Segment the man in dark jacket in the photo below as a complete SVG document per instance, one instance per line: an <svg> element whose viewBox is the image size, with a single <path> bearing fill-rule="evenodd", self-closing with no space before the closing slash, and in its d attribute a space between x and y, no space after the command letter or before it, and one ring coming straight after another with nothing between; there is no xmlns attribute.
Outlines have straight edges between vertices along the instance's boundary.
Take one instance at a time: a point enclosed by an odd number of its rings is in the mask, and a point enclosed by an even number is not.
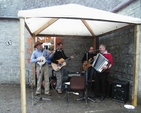
<svg viewBox="0 0 141 113"><path fill-rule="evenodd" d="M88 74L88 77L87 75L88 79L89 80L93 80L94 78L94 71L95 71L93 67L92 68L93 59L94 61L94 56L96 56L96 53L94 53L94 48L92 47L90 47L88 52L85 53L82 59L82 63L83 69L86 73L87 70Z"/></svg>
<svg viewBox="0 0 141 113"><path fill-rule="evenodd" d="M60 42L57 44L57 48L54 54L54 55L51 60L53 69L56 68L55 72L57 80L56 90L60 95L62 92L61 88L62 86L62 78L63 74L62 76L63 66L66 65L65 62L62 61L67 60L65 59L70 58L66 56L63 50L63 44L64 43ZM70 59L74 57L72 56L71 56Z"/></svg>

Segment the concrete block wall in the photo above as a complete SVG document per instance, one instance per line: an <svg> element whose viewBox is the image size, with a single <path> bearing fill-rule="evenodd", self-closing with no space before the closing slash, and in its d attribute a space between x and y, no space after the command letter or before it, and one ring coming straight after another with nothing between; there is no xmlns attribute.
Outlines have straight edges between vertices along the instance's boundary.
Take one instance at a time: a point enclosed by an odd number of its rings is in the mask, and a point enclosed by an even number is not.
<svg viewBox="0 0 141 113"><path fill-rule="evenodd" d="M19 71L20 73L19 64L19 37L14 35L18 33L16 32L19 32L18 25L19 22L18 22L14 20L1 20L0 22L1 28L0 32L1 36L0 47L1 45L0 52L0 71L1 69L0 74L0 78L1 76L0 82L3 83L7 82L8 83L12 82L15 83L19 82ZM10 45L5 43L11 41L12 44ZM8 29L10 30L7 30ZM13 37L15 38L12 38Z"/></svg>
<svg viewBox="0 0 141 113"><path fill-rule="evenodd" d="M0 25L1 25L0 30L1 37L0 46L1 46L0 51L0 83L19 84L20 82L20 42L19 31L20 31L19 27L20 25L18 20L2 19L1 18ZM25 47L28 47L26 36L29 37L26 35L27 31L25 29ZM28 54L25 54L26 59L27 61ZM11 44L10 46L8 43L9 41ZM27 62L26 63L27 65ZM27 68L28 70L28 67Z"/></svg>

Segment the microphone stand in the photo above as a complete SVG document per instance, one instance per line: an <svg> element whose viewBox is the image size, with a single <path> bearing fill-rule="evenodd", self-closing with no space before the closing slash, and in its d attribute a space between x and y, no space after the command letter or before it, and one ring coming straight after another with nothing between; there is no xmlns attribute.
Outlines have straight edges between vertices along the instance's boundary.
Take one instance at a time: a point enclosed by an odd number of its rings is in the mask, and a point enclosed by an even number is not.
<svg viewBox="0 0 141 113"><path fill-rule="evenodd" d="M86 78L86 85L85 96L85 100L87 104L89 99L90 100L92 100L90 101L95 102L95 100L94 100L88 96L88 65L86 65L87 69L85 73L87 74L85 74Z"/></svg>
<svg viewBox="0 0 141 113"><path fill-rule="evenodd" d="M93 102L95 102L95 100L89 97L88 94L88 52L84 54L86 54L86 69L85 74L86 84L86 88L84 93L84 97L77 99L76 98L77 101L82 100L86 99L85 100L87 105L89 99L90 100Z"/></svg>

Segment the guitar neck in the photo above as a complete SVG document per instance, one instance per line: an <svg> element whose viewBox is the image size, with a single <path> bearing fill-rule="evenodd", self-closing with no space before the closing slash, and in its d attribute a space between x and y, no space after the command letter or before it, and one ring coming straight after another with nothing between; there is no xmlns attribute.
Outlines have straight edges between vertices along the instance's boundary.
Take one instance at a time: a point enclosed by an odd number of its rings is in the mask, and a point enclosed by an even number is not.
<svg viewBox="0 0 141 113"><path fill-rule="evenodd" d="M61 61L62 63L67 61L71 59L71 57L70 57L66 59L62 58L61 58L57 61Z"/></svg>
<svg viewBox="0 0 141 113"><path fill-rule="evenodd" d="M70 57L66 59L64 60L67 61L71 59Z"/></svg>

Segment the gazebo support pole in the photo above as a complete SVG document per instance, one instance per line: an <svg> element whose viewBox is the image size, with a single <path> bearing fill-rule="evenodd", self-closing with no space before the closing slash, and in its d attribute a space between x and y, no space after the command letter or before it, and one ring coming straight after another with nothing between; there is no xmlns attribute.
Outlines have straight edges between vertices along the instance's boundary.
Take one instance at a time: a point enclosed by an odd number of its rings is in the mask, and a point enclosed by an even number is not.
<svg viewBox="0 0 141 113"><path fill-rule="evenodd" d="M24 22L24 18L20 18L20 80L21 84L20 82L21 86L21 107L22 113L26 113L26 85L25 82L26 84L25 75L25 47L24 42L25 44L24 35L24 25L25 27Z"/></svg>
<svg viewBox="0 0 141 113"><path fill-rule="evenodd" d="M139 58L140 44L140 39L139 41L140 35L140 29L139 25L136 25L135 30L135 64L134 79L133 91L132 96L132 104L133 106L137 106L137 99L138 87L138 83L139 69Z"/></svg>
<svg viewBox="0 0 141 113"><path fill-rule="evenodd" d="M35 63L32 64L33 77L33 85L36 86L36 75L35 72L36 74L35 69ZM36 36L34 34L32 37L32 53L34 50L35 40Z"/></svg>

